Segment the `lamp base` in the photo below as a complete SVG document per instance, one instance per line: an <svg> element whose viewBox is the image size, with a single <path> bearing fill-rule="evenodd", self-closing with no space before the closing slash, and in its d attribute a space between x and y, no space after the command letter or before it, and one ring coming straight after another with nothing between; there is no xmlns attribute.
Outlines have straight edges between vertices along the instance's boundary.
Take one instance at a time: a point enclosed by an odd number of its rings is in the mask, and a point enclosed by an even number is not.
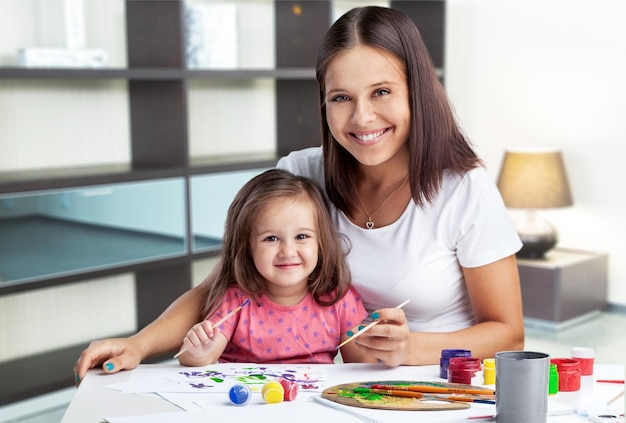
<svg viewBox="0 0 626 423"><path fill-rule="evenodd" d="M544 258L546 253L554 247L557 243L557 234L555 228L547 221L537 217L535 211L529 211L523 219L514 222L515 227L523 244L522 248L516 255L521 258L540 259Z"/></svg>

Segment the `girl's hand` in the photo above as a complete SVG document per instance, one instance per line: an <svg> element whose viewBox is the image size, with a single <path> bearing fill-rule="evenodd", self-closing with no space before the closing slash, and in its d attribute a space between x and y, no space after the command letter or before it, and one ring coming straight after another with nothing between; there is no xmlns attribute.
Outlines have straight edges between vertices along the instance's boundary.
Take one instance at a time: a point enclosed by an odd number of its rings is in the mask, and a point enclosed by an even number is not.
<svg viewBox="0 0 626 423"><path fill-rule="evenodd" d="M403 310L396 308L385 308L372 313L371 318L380 322L351 342L356 342L360 346L369 354L388 366L393 367L400 365L407 361L410 354L410 340L409 336L410 332L407 322L406 316Z"/></svg>
<svg viewBox="0 0 626 423"><path fill-rule="evenodd" d="M199 358L206 357L214 348L216 343L214 338L217 333L219 333L219 328L214 328L209 320L205 320L196 324L189 330L183 341L183 346L187 348L187 353L191 354L194 357Z"/></svg>

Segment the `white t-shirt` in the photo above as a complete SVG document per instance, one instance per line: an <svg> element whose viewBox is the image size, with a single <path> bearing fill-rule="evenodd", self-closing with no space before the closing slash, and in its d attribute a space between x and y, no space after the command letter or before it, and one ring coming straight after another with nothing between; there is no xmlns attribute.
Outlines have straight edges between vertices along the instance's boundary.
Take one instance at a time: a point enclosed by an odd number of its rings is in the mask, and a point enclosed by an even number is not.
<svg viewBox="0 0 626 423"><path fill-rule="evenodd" d="M409 299L409 303L403 307L412 331L443 332L458 330L473 325L475 318L463 276L461 267L476 267L488 264L516 253L522 246L495 184L484 169L478 167L461 176L450 172L444 174L443 183L434 202L421 209L412 200L399 219L391 225L370 230L353 224L345 215L331 204L331 213L338 231L347 236L351 244L348 260L354 286L359 292L368 311L395 306ZM321 146L293 152L279 160L277 167L311 178L324 187Z"/></svg>

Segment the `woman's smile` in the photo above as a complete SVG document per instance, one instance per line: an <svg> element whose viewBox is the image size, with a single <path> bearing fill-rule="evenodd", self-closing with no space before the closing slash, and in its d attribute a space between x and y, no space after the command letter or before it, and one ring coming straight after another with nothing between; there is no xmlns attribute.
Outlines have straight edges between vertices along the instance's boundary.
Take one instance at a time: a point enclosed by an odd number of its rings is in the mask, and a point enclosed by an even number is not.
<svg viewBox="0 0 626 423"><path fill-rule="evenodd" d="M388 129L379 130L374 132L366 133L351 133L351 135L363 144L370 144L374 142L374 141L378 141L380 137L387 133L391 129L387 128Z"/></svg>

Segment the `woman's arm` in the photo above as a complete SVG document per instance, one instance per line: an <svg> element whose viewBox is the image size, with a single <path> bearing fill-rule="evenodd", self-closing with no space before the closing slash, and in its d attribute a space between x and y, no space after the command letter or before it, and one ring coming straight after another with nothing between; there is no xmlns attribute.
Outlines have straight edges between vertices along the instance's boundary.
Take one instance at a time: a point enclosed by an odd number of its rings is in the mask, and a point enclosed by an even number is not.
<svg viewBox="0 0 626 423"><path fill-rule="evenodd" d="M121 370L134 368L143 360L150 357L177 351L181 346L186 333L194 324L201 320L200 287L198 286L186 292L173 302L159 317L136 334L126 338L116 338L94 341L83 351L74 367L75 381L78 385L89 369L101 365L105 372L114 373Z"/></svg>
<svg viewBox="0 0 626 423"><path fill-rule="evenodd" d="M490 264L475 268L463 268L469 296L476 316L476 324L468 328L457 331L443 333L409 332L405 315L402 310L392 308L379 310L380 319L384 321L374 327L356 341L371 354L390 366L438 364L442 349L456 348L469 349L474 357L482 358L493 357L497 351L524 349L524 331L521 292L516 259L513 255Z"/></svg>

